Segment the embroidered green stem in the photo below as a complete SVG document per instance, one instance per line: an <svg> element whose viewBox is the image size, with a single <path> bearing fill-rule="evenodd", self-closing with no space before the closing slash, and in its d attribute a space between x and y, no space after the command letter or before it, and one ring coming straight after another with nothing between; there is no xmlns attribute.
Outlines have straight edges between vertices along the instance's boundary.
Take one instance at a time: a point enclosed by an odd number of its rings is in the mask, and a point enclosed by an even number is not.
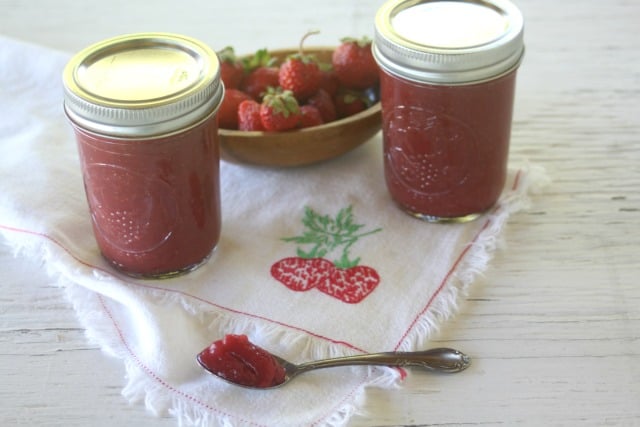
<svg viewBox="0 0 640 427"><path fill-rule="evenodd" d="M287 237L281 240L288 242L294 242L311 248L305 251L298 245L297 256L304 258L313 258L324 257L336 250L341 249L341 255L337 260L333 261L335 266L339 268L348 268L358 265L360 258L350 259L349 249L362 237L376 233L383 229L379 228L374 230L358 233L365 225L354 223L352 211L352 206L340 210L335 218L317 213L309 207L305 207L305 212L302 222L305 227L303 234L299 236Z"/></svg>

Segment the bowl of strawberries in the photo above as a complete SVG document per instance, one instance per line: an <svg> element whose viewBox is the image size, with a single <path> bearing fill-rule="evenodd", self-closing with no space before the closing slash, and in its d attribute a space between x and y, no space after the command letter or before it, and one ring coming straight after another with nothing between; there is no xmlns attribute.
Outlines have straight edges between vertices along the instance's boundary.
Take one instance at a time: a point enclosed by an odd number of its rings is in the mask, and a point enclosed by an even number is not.
<svg viewBox="0 0 640 427"><path fill-rule="evenodd" d="M338 157L369 141L381 128L381 112L378 97L379 70L371 54L371 41L366 37L358 40L345 37L337 47L303 48L304 36L298 49L258 50L252 55L237 58L231 46L218 52L221 63L221 77L225 85L225 95L218 113L221 159L234 163L279 167L291 167L309 165Z"/></svg>

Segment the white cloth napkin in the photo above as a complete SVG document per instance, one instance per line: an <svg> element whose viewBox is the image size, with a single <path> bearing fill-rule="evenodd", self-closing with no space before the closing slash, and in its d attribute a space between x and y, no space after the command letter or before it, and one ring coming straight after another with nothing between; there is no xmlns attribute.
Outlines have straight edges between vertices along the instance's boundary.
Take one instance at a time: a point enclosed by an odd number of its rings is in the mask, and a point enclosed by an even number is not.
<svg viewBox="0 0 640 427"><path fill-rule="evenodd" d="M512 169L500 203L482 218L467 224L430 225L402 213L390 200L383 180L380 136L340 159L301 169L276 169L222 164L223 231L220 243L211 261L193 273L167 281L137 281L114 272L102 259L93 238L73 135L62 112L61 71L70 55L0 37L0 233L19 255L43 259L51 275L64 288L90 338L126 365L128 379L122 394L131 401L142 401L153 413L172 413L181 423L202 426L233 425L271 426L344 425L357 408L358 398L368 386L393 387L400 383L401 371L391 368L337 368L305 374L283 388L271 391L253 391L226 384L207 374L195 363L195 355L211 342L229 333L247 334L253 342L294 362L365 352L424 349L438 324L453 314L459 296L487 266L509 215L529 204L528 193L543 180L534 168ZM312 220L340 222L344 232L349 224L362 225L349 234L356 237L348 247L348 259L356 260L367 280L343 279L347 289L323 289L296 278L286 266L295 262L296 250L311 251L311 245L285 238L303 235ZM323 256L331 261L341 258L343 245ZM327 264L317 267L328 274Z"/></svg>

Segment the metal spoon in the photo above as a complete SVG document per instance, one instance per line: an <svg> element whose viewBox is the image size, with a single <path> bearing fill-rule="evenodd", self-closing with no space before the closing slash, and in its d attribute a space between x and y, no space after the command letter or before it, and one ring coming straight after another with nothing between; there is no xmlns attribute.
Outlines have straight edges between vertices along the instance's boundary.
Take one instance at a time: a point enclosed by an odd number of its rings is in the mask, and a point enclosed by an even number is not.
<svg viewBox="0 0 640 427"><path fill-rule="evenodd" d="M272 355L275 361L283 367L285 372L284 380L277 384L263 387L236 383L209 369L203 362L199 353L196 360L208 372L228 382L248 388L261 389L269 389L282 386L298 375L311 370L333 367L360 365L378 365L396 367L421 367L433 371L447 373L455 373L466 369L471 363L471 358L458 350L447 348L436 348L425 351L405 352L382 352L312 361L296 365L275 355Z"/></svg>

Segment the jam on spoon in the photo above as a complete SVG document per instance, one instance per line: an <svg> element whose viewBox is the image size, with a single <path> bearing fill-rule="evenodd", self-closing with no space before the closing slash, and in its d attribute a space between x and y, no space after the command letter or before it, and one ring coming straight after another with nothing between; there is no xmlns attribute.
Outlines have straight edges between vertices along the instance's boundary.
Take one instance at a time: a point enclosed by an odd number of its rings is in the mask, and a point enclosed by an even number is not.
<svg viewBox="0 0 640 427"><path fill-rule="evenodd" d="M248 387L263 388L273 387L282 384L285 380L286 375L285 368L270 353L250 342L246 335L238 335L228 334L222 339L214 342L208 347L198 354L197 359L201 366L208 371L232 383Z"/></svg>
<svg viewBox="0 0 640 427"><path fill-rule="evenodd" d="M266 389L277 387L283 385L297 375L310 370L331 367L357 365L412 366L422 367L434 371L449 373L459 372L467 368L471 362L470 358L459 351L448 348L437 348L423 351L407 352L391 352L375 353L335 358L309 362L296 365L274 355L250 342L246 335L235 335L229 334L222 339L214 342L197 355L197 361L205 370L229 382L249 388Z"/></svg>

